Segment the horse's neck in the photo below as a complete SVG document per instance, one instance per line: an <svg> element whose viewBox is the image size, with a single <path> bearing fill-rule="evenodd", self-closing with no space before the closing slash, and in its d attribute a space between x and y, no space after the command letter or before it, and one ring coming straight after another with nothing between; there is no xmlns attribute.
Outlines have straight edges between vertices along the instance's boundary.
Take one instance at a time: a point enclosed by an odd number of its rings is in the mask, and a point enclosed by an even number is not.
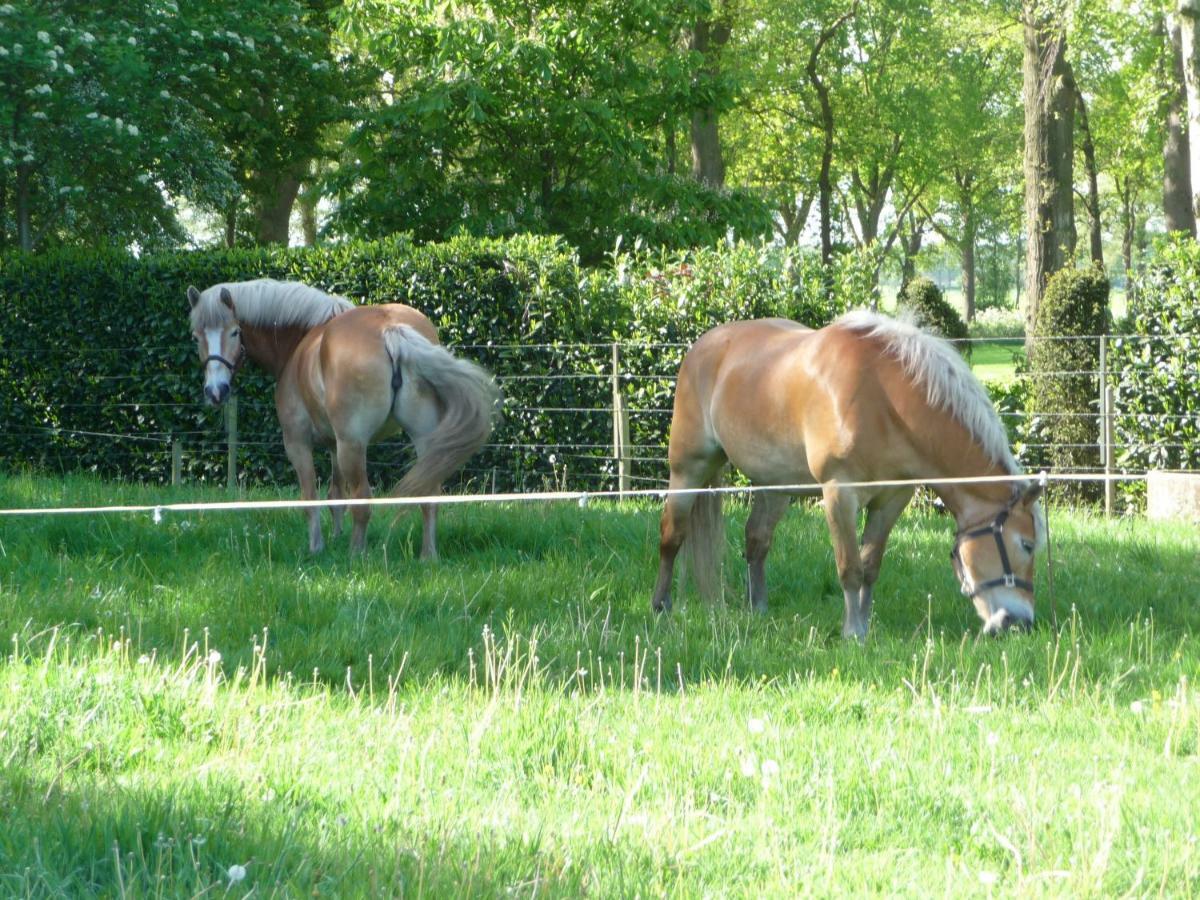
<svg viewBox="0 0 1200 900"><path fill-rule="evenodd" d="M300 342L310 329L306 327L296 326L274 327L252 326L243 323L241 328L243 344L247 357L275 377L280 375Z"/></svg>
<svg viewBox="0 0 1200 900"><path fill-rule="evenodd" d="M1008 467L990 459L979 444L960 423L948 417L926 431L928 445L925 449L925 459L930 466L929 479L948 478L954 479L983 478L1011 475ZM1001 480L989 482L939 484L935 482L930 486L956 518L960 526L974 524L979 520L990 516L1010 498L1013 487L1012 481Z"/></svg>

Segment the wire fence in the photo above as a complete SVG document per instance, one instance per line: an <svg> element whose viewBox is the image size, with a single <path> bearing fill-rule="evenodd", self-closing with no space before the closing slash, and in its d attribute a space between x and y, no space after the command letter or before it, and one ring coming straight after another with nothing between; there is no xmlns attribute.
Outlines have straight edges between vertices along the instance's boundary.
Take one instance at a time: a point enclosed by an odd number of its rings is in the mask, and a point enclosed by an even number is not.
<svg viewBox="0 0 1200 900"><path fill-rule="evenodd" d="M529 491L610 490L625 494L667 486L667 447L676 374L685 344L632 342L573 344L478 344L453 347L454 352L490 365L505 396L501 422L491 440L461 474L458 488L500 495L497 485ZM88 376L85 389L66 401L27 404L28 416L4 423L6 434L35 449L43 438L42 464L88 469L89 453L106 444L120 444L141 458L152 459L161 481L224 481L228 484L292 484L292 476L269 395L238 396L221 412L205 408L199 399L201 376L196 370L175 374L194 379L195 402L164 400L147 391L147 402L138 402L140 376L109 371ZM1200 426L1198 414L1168 410L1139 412L1146 436L1117 431L1112 388L1140 369L1151 370L1158 364L1125 356L1119 367L1110 364L1112 342L1164 342L1163 336L1098 335L1043 338L1038 340L1096 343L1098 365L1077 369L1036 373L1041 379L1091 379L1094 383L1094 401L1088 410L1032 414L1006 404L1006 392L1036 376L1013 366L1023 358L1024 338L984 338L966 343L1012 346L1011 359L997 364L1003 377L991 391L1020 459L1054 475L1122 474L1121 457L1151 440L1164 451L1189 449L1188 442L1151 436L1179 432L1178 423ZM371 451L373 477L381 486L394 483L413 458L406 442L400 439L383 442ZM1038 440L1032 419L1077 419L1094 425L1095 442ZM132 353L178 358L180 347L80 347L81 369L93 356ZM1045 464L1050 450L1083 450L1068 467ZM1181 354L1197 346L1197 335L1178 336ZM0 349L0 364L8 357L32 352Z"/></svg>

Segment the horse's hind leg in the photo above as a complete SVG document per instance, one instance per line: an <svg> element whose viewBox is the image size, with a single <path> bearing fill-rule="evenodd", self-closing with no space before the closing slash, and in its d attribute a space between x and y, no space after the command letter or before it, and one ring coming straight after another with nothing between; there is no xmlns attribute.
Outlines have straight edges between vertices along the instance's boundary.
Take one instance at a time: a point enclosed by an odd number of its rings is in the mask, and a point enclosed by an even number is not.
<svg viewBox="0 0 1200 900"><path fill-rule="evenodd" d="M762 613L767 611L767 590L765 578L765 561L771 545L774 531L791 502L791 497L780 492L762 491L754 494L751 511L746 524L746 539L745 554L748 565L748 599L753 610Z"/></svg>
<svg viewBox="0 0 1200 900"><path fill-rule="evenodd" d="M337 460L336 449L330 453L331 461L331 477L328 495L329 500L344 499L346 495L343 487ZM344 516L346 510L345 506L331 506L330 511L332 522L331 536L336 539L341 535Z"/></svg>
<svg viewBox="0 0 1200 900"><path fill-rule="evenodd" d="M671 592L674 564L680 548L688 534L691 515L698 502L709 503L714 499L696 494L679 494L669 493L660 522L660 565L652 600L652 608L656 611L669 611L671 607ZM670 491L694 489L709 486L725 461L724 455L719 453L713 456L692 458L681 464L672 463L669 485Z"/></svg>
<svg viewBox="0 0 1200 900"><path fill-rule="evenodd" d="M337 445L337 462L342 485L348 497L355 499L370 499L371 492L366 469L366 448L364 443L339 438ZM352 521L351 550L355 554L365 551L367 526L371 515L371 508L366 505L356 505L351 508Z"/></svg>
<svg viewBox="0 0 1200 900"><path fill-rule="evenodd" d="M316 475L311 444L304 438L289 433L285 429L284 436L285 450L296 472L300 487L301 499L312 500L316 498ZM320 553L324 547L320 522L320 510L314 506L306 510L309 528L309 550L313 553Z"/></svg>
<svg viewBox="0 0 1200 900"><path fill-rule="evenodd" d="M869 625L861 607L861 590L864 578L863 564L858 544L857 526L858 500L853 490L841 490L834 484L828 484L823 491L825 512L831 536L839 578L844 594L845 610L842 633L845 638L865 639Z"/></svg>

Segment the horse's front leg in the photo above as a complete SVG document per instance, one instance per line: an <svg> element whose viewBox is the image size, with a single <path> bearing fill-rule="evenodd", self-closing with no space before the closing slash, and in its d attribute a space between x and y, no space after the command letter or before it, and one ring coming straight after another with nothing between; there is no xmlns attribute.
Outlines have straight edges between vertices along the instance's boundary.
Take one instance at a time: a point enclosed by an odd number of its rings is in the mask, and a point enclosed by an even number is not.
<svg viewBox="0 0 1200 900"><path fill-rule="evenodd" d="M860 594L860 614L863 621L869 623L871 612L873 587L878 578L882 560L890 533L898 518L910 501L915 490L911 488L899 488L877 496L868 505L867 519L863 531L860 555L863 566L863 583Z"/></svg>
<svg viewBox="0 0 1200 900"><path fill-rule="evenodd" d="M752 508L746 524L745 537L745 554L748 566L748 598L753 611L765 613L768 607L765 573L765 561L770 549L774 532L791 501L789 496L776 492L756 492L753 497Z"/></svg>
<svg viewBox="0 0 1200 900"><path fill-rule="evenodd" d="M857 526L858 500L853 490L841 490L834 484L827 484L823 490L825 512L831 536L839 578L844 594L845 609L842 633L844 638L865 639L869 626L869 620L864 614L861 601L861 591L864 581L864 569L858 545Z"/></svg>
<svg viewBox="0 0 1200 900"><path fill-rule="evenodd" d="M316 475L313 457L313 448L307 436L291 433L285 429L284 434L284 443L286 452L297 474L302 500L316 500ZM309 531L309 550L313 553L320 553L324 547L320 521L320 509L311 506L305 511L308 519Z"/></svg>

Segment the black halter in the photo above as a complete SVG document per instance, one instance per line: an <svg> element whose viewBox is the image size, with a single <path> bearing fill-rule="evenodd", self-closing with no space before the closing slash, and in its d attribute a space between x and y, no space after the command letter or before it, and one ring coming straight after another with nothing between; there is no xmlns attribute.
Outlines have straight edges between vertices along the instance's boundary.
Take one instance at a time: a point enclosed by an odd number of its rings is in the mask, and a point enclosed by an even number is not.
<svg viewBox="0 0 1200 900"><path fill-rule="evenodd" d="M1016 577L1012 569L1003 537L1004 526L1019 495L1014 494L1014 498L996 514L990 524L958 531L951 555L960 583L963 595L974 598L987 589L1003 586L1011 588L1016 587L1033 595L1035 586L1030 582ZM994 537L1003 570L1003 576L980 583L975 583L968 578L960 553L961 545L967 541L989 535Z"/></svg>
<svg viewBox="0 0 1200 900"><path fill-rule="evenodd" d="M229 369L231 373L236 372L237 368L237 363L231 362L219 354L211 354L202 361L202 368L206 367L209 362L215 361L224 365Z"/></svg>

